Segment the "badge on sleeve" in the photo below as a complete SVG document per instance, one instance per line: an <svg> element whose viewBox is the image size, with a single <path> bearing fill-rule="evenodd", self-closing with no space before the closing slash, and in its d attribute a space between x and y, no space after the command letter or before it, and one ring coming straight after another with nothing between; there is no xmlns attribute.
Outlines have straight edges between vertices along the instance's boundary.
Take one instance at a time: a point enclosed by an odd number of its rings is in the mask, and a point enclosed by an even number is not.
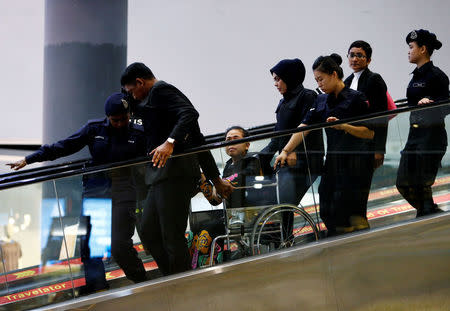
<svg viewBox="0 0 450 311"><path fill-rule="evenodd" d="M128 103L125 99L121 99L121 101L123 105L124 108L127 109L128 109Z"/></svg>

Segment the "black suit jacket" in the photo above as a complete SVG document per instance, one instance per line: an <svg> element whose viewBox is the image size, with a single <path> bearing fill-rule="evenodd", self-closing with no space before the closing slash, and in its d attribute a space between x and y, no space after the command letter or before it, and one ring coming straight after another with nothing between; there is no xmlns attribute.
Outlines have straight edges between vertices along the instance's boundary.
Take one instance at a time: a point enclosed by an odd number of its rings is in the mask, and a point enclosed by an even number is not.
<svg viewBox="0 0 450 311"><path fill-rule="evenodd" d="M379 112L387 110L387 87L382 77L377 73L375 73L366 68L359 78L357 90L365 94L369 102L369 113ZM387 133L388 118L382 118L373 120L375 135L371 145L371 150L377 153L385 153L385 149ZM350 87L355 74L352 74L344 80L346 86Z"/></svg>
<svg viewBox="0 0 450 311"><path fill-rule="evenodd" d="M136 112L143 120L144 129L147 139L147 150L149 152L163 143L170 137L175 139L175 143L174 154L181 153L190 148L199 146L205 143L205 139L200 130L198 122L199 114L186 96L174 86L162 81L157 81L150 91L148 101ZM192 155L175 157L170 158L167 162L164 168L153 168L150 164L146 176L146 180L147 184L152 184L172 178L181 178L194 179L199 178L200 173L199 164L207 178L212 179L219 176L219 172L212 154L208 151Z"/></svg>

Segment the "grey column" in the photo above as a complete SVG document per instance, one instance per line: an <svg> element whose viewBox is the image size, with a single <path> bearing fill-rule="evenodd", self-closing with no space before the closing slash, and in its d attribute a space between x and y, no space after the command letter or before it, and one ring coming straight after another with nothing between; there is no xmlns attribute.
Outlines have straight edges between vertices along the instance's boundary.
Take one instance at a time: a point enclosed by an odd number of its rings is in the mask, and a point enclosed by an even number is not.
<svg viewBox="0 0 450 311"><path fill-rule="evenodd" d="M104 118L104 101L112 92L120 90L120 75L126 65L127 35L127 0L46 0L45 15L44 87L43 124L43 143L51 143L71 135L90 119ZM80 158L88 156L86 152L71 158Z"/></svg>

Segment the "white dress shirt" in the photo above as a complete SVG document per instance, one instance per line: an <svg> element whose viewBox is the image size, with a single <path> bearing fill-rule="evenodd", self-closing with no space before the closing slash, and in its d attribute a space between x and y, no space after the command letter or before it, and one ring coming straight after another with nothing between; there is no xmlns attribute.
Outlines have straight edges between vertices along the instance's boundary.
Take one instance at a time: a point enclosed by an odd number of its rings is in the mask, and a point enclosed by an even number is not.
<svg viewBox="0 0 450 311"><path fill-rule="evenodd" d="M365 70L362 70L358 72L353 72L354 76L351 83L350 88L354 90L357 90L358 88L358 82L361 75L364 71Z"/></svg>

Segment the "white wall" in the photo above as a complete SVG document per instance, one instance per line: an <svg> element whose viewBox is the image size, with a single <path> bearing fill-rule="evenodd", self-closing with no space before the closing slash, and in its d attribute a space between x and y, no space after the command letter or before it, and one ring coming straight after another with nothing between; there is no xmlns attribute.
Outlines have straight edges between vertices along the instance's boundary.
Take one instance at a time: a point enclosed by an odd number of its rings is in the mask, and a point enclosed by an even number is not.
<svg viewBox="0 0 450 311"><path fill-rule="evenodd" d="M364 39L372 44L374 51L372 69L382 74L386 81L394 98L404 97L409 74L414 68L407 62L407 48L404 38L411 29L423 27L434 31L443 43L443 48L435 53L434 60L446 73L450 75L450 18L450 1L432 0L427 1L411 0L308 1L294 0L275 1L261 0L194 0L190 1L180 0L165 1L129 0L128 62L142 61L149 65L158 77L174 84L188 95L201 114L200 124L205 134L221 131L230 124L252 126L274 121L274 110L279 98L268 71L279 59L298 57L302 59L308 69L305 86L315 88L310 66L317 56L334 52L345 55L349 44L355 39ZM3 115L0 125L0 141L21 139L42 140L42 88L44 21L44 1L14 1L0 0L0 69L0 89L3 99L0 103ZM344 64L345 73L349 74L348 67Z"/></svg>
<svg viewBox="0 0 450 311"><path fill-rule="evenodd" d="M43 89L43 63L44 41L44 0L22 1L0 0L0 92L1 96L0 105L2 116L0 124L0 142L23 140L35 142L40 142L42 137L42 111Z"/></svg>
<svg viewBox="0 0 450 311"><path fill-rule="evenodd" d="M431 0L427 1L407 0L310 1L288 0L281 1L265 0L200 0L186 1L182 0L162 1L129 0L128 62L143 61L153 70L156 76L176 85L189 97L200 112L200 125L205 134L224 130L229 125L236 124L252 126L274 121L274 111L280 97L273 85L268 70L281 59L299 57L307 66L306 87L317 88L312 75L311 65L317 56L336 52L344 57L351 42L358 39L366 40L372 45L374 52L371 68L385 78L392 96L396 99L405 97L405 91L413 66L408 63L405 39L408 32L416 28L432 29L444 45L434 56L435 63L450 76L450 17L450 1ZM346 75L351 73L344 58L343 67Z"/></svg>

